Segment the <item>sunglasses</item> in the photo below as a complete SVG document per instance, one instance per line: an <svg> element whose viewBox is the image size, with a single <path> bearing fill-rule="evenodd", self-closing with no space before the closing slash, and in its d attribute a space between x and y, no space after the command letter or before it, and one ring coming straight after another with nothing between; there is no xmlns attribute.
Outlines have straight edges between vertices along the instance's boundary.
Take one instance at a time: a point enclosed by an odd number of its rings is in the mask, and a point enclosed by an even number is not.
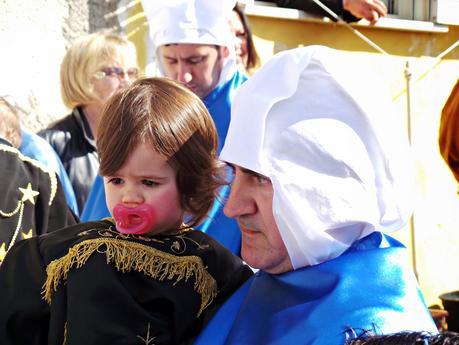
<svg viewBox="0 0 459 345"><path fill-rule="evenodd" d="M98 79L103 79L107 77L113 77L115 76L119 78L124 79L127 74L128 79L133 80L137 79L139 75L139 69L137 68L130 68L125 71L123 68L117 67L105 67L107 68L103 68L94 74L94 76Z"/></svg>

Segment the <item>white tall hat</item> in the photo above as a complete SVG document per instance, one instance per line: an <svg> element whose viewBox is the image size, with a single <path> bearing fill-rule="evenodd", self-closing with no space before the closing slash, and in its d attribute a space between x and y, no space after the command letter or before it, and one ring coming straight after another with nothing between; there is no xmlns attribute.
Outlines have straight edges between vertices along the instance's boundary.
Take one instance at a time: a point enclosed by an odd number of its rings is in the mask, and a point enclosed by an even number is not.
<svg viewBox="0 0 459 345"><path fill-rule="evenodd" d="M413 176L407 141L400 126L396 126L381 97L374 102L371 93L378 93L372 82L361 75L350 74L349 69L339 52L322 46L309 46L279 53L270 60L240 88L233 101L230 126L220 158L225 161L254 171L270 178L274 188L273 213L279 230L295 269L309 265L314 265L337 257L359 239L375 231L387 232L397 230L406 224L412 211Z"/></svg>
<svg viewBox="0 0 459 345"><path fill-rule="evenodd" d="M150 36L153 42L155 51L161 45L182 43L191 44L205 44L234 47L234 39L228 23L228 18L232 10L236 3L236 0L142 0L142 5L150 27Z"/></svg>

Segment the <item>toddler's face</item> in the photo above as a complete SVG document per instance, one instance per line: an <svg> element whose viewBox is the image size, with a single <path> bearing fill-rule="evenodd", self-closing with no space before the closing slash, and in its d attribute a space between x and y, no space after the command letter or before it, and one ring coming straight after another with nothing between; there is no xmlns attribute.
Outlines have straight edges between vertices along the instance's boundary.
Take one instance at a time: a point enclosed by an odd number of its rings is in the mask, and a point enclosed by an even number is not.
<svg viewBox="0 0 459 345"><path fill-rule="evenodd" d="M115 205L122 205L128 208L135 208L147 204L154 210L154 223L149 233L157 234L169 230L177 229L181 225L183 218L183 210L180 204L180 198L178 189L176 183L176 172L167 162L165 158L154 150L151 145L145 144L138 144L130 154L122 167L112 176L105 176L104 179L107 206L113 217ZM131 221L134 224L141 220L135 220L135 219Z"/></svg>

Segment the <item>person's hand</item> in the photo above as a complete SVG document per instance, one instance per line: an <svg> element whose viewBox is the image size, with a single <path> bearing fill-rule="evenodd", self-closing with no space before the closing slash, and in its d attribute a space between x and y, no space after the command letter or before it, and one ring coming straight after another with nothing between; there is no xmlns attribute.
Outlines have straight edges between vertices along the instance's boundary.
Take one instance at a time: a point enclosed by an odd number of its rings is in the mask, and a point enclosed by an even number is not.
<svg viewBox="0 0 459 345"><path fill-rule="evenodd" d="M385 5L382 1L378 0L343 0L343 8L349 12L356 17L360 18L364 18L369 21L371 25L375 24L379 19L379 18L387 15L387 9Z"/></svg>

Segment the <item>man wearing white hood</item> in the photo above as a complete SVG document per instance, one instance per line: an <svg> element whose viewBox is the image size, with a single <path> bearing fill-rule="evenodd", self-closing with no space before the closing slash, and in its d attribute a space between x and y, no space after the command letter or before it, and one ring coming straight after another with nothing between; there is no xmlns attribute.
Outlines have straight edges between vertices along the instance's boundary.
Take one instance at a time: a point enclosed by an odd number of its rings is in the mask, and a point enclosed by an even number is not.
<svg viewBox="0 0 459 345"><path fill-rule="evenodd" d="M142 5L149 24L150 35L159 69L162 75L181 82L201 98L212 117L217 129L219 142L218 151L220 151L225 141L230 121L230 109L235 92L247 78L237 67L234 46L234 38L228 23L228 19L237 0L143 0ZM234 253L239 255L240 245L240 235L235 221L226 217L223 213L223 205L217 200L209 215L209 220L198 228L214 237ZM220 200L225 200L230 190L226 187L220 191Z"/></svg>
<svg viewBox="0 0 459 345"><path fill-rule="evenodd" d="M312 46L280 53L267 63L240 88L233 103L231 122L226 142L220 157L234 168L235 176L224 213L237 219L242 235L242 257L250 266L261 269L228 300L212 319L194 344L341 344L365 332L383 334L401 331L436 331L410 266L406 248L385 233L403 228L410 216L412 209L410 193L412 184L407 153L408 146L379 100L373 104L364 88L368 86L368 80L358 81L337 51L324 47Z"/></svg>
<svg viewBox="0 0 459 345"><path fill-rule="evenodd" d="M235 39L228 24L228 19L236 2L235 0L143 0L142 5L149 24L150 35L159 69L162 75L177 80L185 85L202 99L213 118L219 134L219 152L223 145L229 125L231 103L235 90L247 79L237 68L234 46Z"/></svg>
<svg viewBox="0 0 459 345"><path fill-rule="evenodd" d="M181 82L202 99L213 119L218 133L219 141L218 151L220 152L225 140L230 121L230 110L233 97L236 90L247 78L237 67L234 49L235 40L228 23L228 19L237 0L142 0L142 6L149 23L150 36L154 45L153 49L162 75ZM207 221L198 228L215 238L234 253L239 255L240 245L240 235L235 221L226 217L223 213L221 203L216 201ZM104 193L102 179L98 178L88 198L87 205L81 217L84 221L100 219L109 215L108 211L104 205ZM225 200L230 188L224 187L220 192L220 200Z"/></svg>

